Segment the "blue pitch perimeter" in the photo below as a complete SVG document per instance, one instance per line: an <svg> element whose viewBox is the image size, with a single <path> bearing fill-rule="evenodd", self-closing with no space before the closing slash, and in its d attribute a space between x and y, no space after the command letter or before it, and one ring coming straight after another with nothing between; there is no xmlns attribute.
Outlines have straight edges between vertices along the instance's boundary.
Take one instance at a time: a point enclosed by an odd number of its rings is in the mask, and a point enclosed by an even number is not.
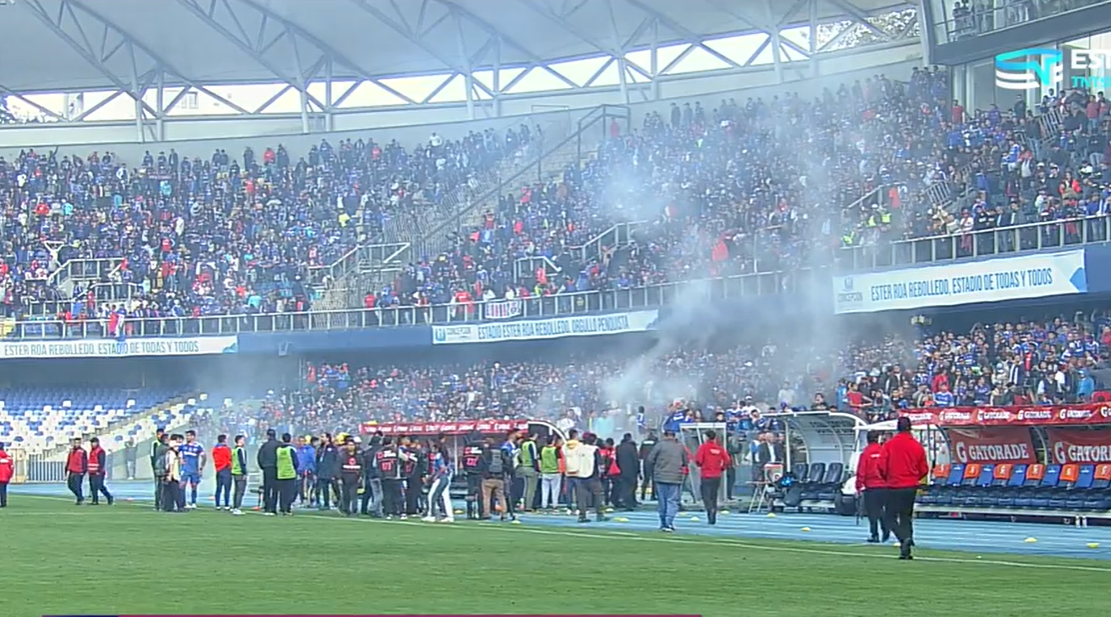
<svg viewBox="0 0 1111 617"><path fill-rule="evenodd" d="M916 541L919 547L973 553L1005 553L1034 556L1079 557L1111 561L1111 527L1091 527L1082 529L1058 524L1041 524L929 519L916 520ZM861 544L867 535L866 522L857 527L852 517L810 514L779 514L775 517L734 513L720 516L716 527L706 526L703 512L681 513L676 525L679 533L729 537ZM610 522L580 525L570 516L542 515L522 515L521 523L559 527L594 529L603 528L614 531L655 531L658 526L658 518L653 510L628 513L615 513L610 516L627 518L628 522ZM109 487L118 498L150 501L152 488L148 482L117 482ZM20 494L71 497L64 485L57 484L14 485L10 491L12 500L18 500ZM200 492L199 502L203 508L211 508L212 500L209 480ZM248 495L247 504L255 505L254 495ZM1092 542L1101 544L1097 549L1086 548ZM1037 543L1026 543L1029 537L1037 538ZM803 527L811 528L809 532L802 531Z"/></svg>

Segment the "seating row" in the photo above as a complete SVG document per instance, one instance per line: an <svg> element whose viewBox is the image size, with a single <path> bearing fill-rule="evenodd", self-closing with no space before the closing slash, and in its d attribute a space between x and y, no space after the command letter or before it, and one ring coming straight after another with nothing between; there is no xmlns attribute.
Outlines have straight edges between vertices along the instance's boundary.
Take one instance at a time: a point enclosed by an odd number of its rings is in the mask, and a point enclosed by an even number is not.
<svg viewBox="0 0 1111 617"><path fill-rule="evenodd" d="M978 508L1025 511L1030 510L1076 512L1102 512L1111 510L1111 463L1099 464L1042 464L976 463L960 464L936 465L931 474L932 481L919 497L919 504L929 507Z"/></svg>

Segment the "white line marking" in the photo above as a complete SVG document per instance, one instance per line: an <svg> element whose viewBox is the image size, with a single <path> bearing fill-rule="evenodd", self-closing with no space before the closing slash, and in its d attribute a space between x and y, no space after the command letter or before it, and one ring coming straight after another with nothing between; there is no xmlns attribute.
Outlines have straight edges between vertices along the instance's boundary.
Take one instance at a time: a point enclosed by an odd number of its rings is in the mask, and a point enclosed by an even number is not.
<svg viewBox="0 0 1111 617"><path fill-rule="evenodd" d="M585 531L570 531L554 529L542 529L486 523L477 525L443 525L438 528L495 530L513 533L528 533L553 536L652 542L702 546L727 545L756 550L802 554L894 560L898 555L866 552L800 547L764 545L728 538L709 536L688 539L679 537L657 537L619 531L604 533ZM914 560L944 563L987 565L1018 568L1111 573L1111 567L1021 562L993 559L968 559L949 557L916 556ZM300 513L293 518L309 518L336 521L348 521L386 525L429 526L420 521L404 520L387 521L375 519ZM29 497L58 500L67 498L41 495L23 495ZM245 513L262 516L260 512L245 511ZM215 510L199 510L203 512L219 512ZM794 542L806 542L801 539Z"/></svg>

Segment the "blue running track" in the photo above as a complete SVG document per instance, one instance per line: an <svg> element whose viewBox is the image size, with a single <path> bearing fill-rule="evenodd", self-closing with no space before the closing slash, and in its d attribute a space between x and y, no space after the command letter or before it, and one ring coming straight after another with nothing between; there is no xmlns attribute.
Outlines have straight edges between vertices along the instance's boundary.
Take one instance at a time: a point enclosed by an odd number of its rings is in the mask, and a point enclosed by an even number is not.
<svg viewBox="0 0 1111 617"><path fill-rule="evenodd" d="M1111 560L1111 527L1077 528L1065 525L955 520L951 519L921 519L916 521L916 541L919 547L979 554L1009 553L1017 555L1067 557ZM779 514L773 517L735 513L720 516L717 526L707 526L703 512L681 513L676 525L679 533L727 537L860 544L867 538L866 522L857 525L852 517L811 514ZM643 510L631 513L617 512L609 516L628 520L579 525L572 516L548 515L522 515L521 520L524 524L571 528L606 529L612 531L644 532L657 530L659 524L655 511ZM152 484L138 481L110 483L110 488L118 499L144 501L151 500ZM14 486L10 490L11 500L16 501L21 494L66 497L70 495L63 484L33 484ZM213 507L209 480L200 492L198 501L204 509ZM246 503L255 506L255 494L248 494ZM1088 548L1090 543L1099 543L1099 548ZM1027 542L1027 538L1036 538L1036 542Z"/></svg>

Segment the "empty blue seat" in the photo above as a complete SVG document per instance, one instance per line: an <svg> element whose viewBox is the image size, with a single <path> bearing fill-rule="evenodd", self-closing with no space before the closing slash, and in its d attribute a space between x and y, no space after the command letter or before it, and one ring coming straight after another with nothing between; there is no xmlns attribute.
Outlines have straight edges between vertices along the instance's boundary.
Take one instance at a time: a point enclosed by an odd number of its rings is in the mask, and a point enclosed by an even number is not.
<svg viewBox="0 0 1111 617"><path fill-rule="evenodd" d="M990 463L981 465L980 474L971 480L971 482L965 484L966 489L962 491L963 495L956 498L954 503L967 507L982 507L985 490L993 484L994 478L995 464Z"/></svg>
<svg viewBox="0 0 1111 617"><path fill-rule="evenodd" d="M1050 499L1059 484L1061 469L1061 465L1057 464L1052 464L1045 467L1045 475L1041 481L1033 491L1029 507L1037 509L1050 509Z"/></svg>
<svg viewBox="0 0 1111 617"><path fill-rule="evenodd" d="M1015 499L1021 486L1025 485L1028 466L1027 464L1014 464L1011 477L1006 482L995 499L994 506L1002 508L1011 508L1015 507Z"/></svg>
<svg viewBox="0 0 1111 617"><path fill-rule="evenodd" d="M935 496L937 505L947 506L953 504L953 500L955 488L960 486L965 474L965 465L961 463L956 463L951 465L949 475L946 481L941 484L934 487L931 491Z"/></svg>
<svg viewBox="0 0 1111 617"><path fill-rule="evenodd" d="M1094 484L1095 469L1095 465L1083 465L1079 467L1077 479L1067 491L1065 495L1065 501L1064 508L1075 511L1080 511L1084 509L1084 504Z"/></svg>

